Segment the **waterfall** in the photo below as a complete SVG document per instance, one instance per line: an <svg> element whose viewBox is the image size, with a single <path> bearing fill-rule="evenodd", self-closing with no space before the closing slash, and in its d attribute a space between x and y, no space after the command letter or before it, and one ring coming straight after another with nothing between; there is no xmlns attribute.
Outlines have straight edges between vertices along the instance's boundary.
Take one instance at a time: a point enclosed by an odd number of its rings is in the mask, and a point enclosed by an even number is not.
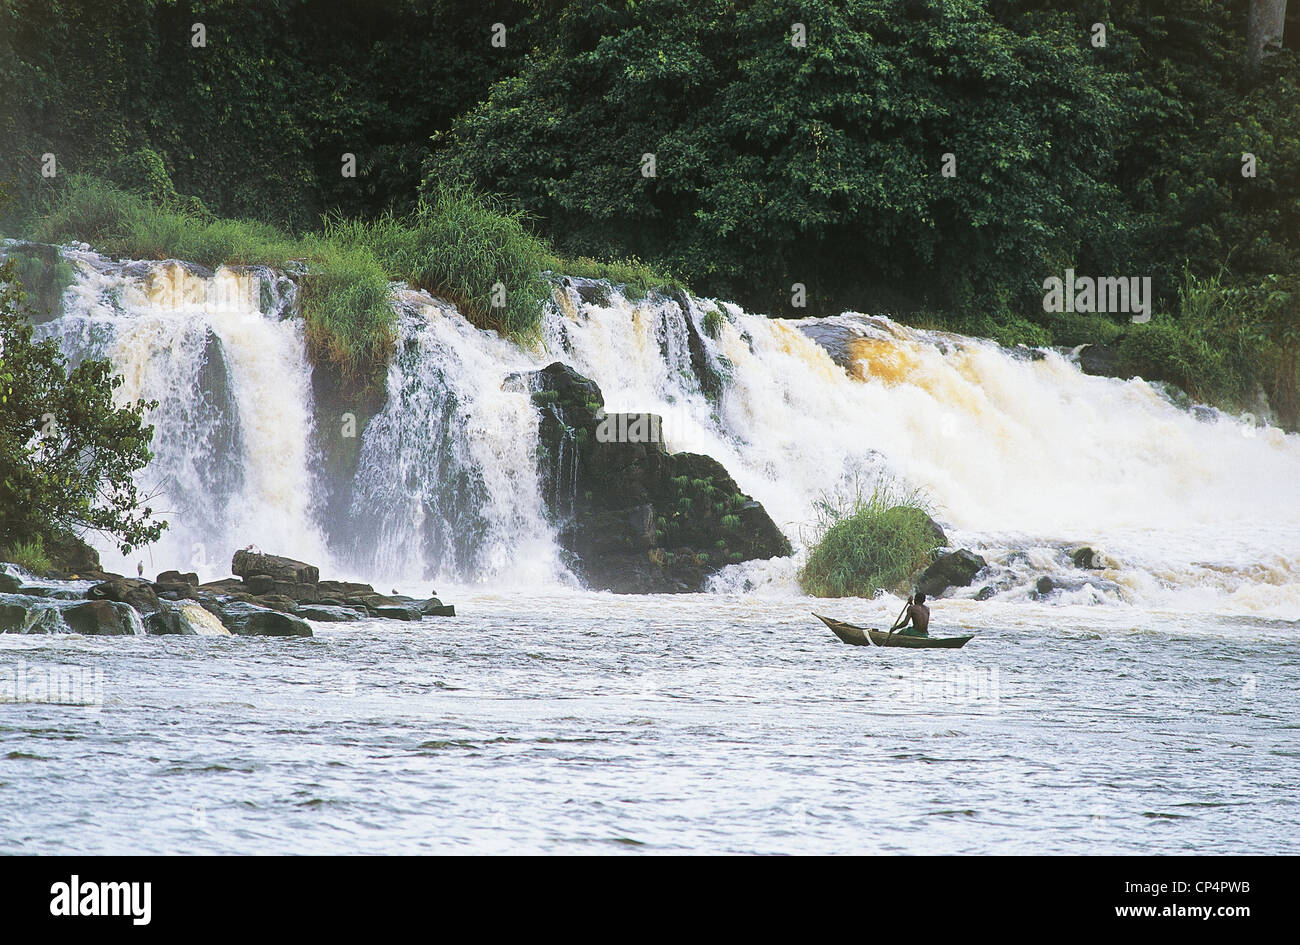
<svg viewBox="0 0 1300 945"><path fill-rule="evenodd" d="M77 278L64 294L61 316L38 326L37 337L55 337L74 364L88 357L108 358L124 382L115 395L119 402L158 401L147 420L155 427L152 463L141 473L141 487L170 525L159 543L124 558L109 540L93 539L107 569L133 574L139 561L151 572L168 568L197 571L204 580L227 575L233 551L248 544L314 561L328 561L324 534L316 519L317 486L314 471L310 377L300 320L287 317L293 304L293 282L263 267L220 268L214 272L174 261L116 263L88 251L64 249L64 257L77 266Z"/></svg>
<svg viewBox="0 0 1300 945"><path fill-rule="evenodd" d="M368 579L453 581L523 588L573 583L561 562L537 467L537 406L513 376L560 359L601 386L608 411L658 412L668 448L711 454L765 507L797 548L794 559L730 566L716 578L716 590L792 589L819 496L886 479L924 492L954 545L974 549L992 565L986 577L957 595L1028 599L1043 576L1081 575L1052 601L1198 609L1295 619L1300 615L1300 437L1206 408L1187 407L1156 384L1085 375L1066 353L1004 349L980 339L908 328L887 318L853 314L798 320L770 319L680 293L635 302L611 287L567 280L544 316L539 340L525 348L475 327L452 306L402 286L393 291L399 335L380 410L365 425L346 515L323 521L321 464L313 428L312 376L288 278L256 267L207 271L177 263L115 263L82 249L64 248L79 274L64 296L61 317L39 327L74 357L107 356L126 379L119 397L155 399L155 462L143 476L173 526L151 553L157 567L196 567L207 576L224 574L232 550L250 543ZM1099 569L1073 572L1068 553L1083 544L1096 550ZM106 566L133 571L135 563L107 553Z"/></svg>

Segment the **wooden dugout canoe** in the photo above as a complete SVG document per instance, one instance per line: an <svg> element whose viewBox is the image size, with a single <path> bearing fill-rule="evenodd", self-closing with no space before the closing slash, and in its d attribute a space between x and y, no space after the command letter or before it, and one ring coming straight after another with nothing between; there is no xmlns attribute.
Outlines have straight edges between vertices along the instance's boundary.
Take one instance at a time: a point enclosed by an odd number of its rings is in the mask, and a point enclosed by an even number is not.
<svg viewBox="0 0 1300 945"><path fill-rule="evenodd" d="M814 613L816 617L828 626L840 640L847 644L864 646L871 645L910 648L960 648L972 639L973 635L943 638L912 636L899 632L890 634L886 631L863 628Z"/></svg>

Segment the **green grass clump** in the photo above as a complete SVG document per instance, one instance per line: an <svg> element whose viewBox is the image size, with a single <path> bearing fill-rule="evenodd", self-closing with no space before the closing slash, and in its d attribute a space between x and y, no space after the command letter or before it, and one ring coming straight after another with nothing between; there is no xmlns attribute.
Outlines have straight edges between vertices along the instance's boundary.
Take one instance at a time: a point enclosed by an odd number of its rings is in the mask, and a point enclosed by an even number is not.
<svg viewBox="0 0 1300 945"><path fill-rule="evenodd" d="M281 268L292 261L306 262L307 272L300 278L302 309L313 359L335 363L347 377L376 380L394 344L395 317L391 304L389 282L398 279L452 301L474 323L522 342L535 338L551 289L545 271L609 279L633 295L676 283L669 275L651 270L635 259L603 263L587 258L564 260L527 228L523 215L468 187L448 184L425 194L414 213L400 218L389 214L369 220L326 218L320 232L295 236L258 221L213 218L198 205L179 198L159 203L98 178L73 174L54 194L35 220L33 238L46 242L83 241L113 255L145 259L180 259L208 266L258 264Z"/></svg>
<svg viewBox="0 0 1300 945"><path fill-rule="evenodd" d="M923 498L917 493L905 493L888 482L877 485L868 496L856 487L850 495L823 496L817 506L816 539L806 563L798 575L803 592L816 597L874 597L879 591L901 589L916 571L928 563L939 544Z"/></svg>
<svg viewBox="0 0 1300 945"><path fill-rule="evenodd" d="M54 565L45 550L42 537L38 535L27 541L16 541L2 558L18 565L31 574L40 576L51 570Z"/></svg>

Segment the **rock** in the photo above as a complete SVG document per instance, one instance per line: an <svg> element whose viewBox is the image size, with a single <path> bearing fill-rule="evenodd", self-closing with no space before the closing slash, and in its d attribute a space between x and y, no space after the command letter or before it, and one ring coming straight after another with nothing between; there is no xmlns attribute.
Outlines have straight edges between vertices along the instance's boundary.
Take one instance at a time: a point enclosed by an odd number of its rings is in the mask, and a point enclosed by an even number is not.
<svg viewBox="0 0 1300 945"><path fill-rule="evenodd" d="M276 581L292 584L307 584L316 585L319 581L319 571L315 566L284 557L263 554L246 550L236 551L232 559L232 573L247 580L250 575L269 575Z"/></svg>
<svg viewBox="0 0 1300 945"><path fill-rule="evenodd" d="M7 633L22 632L26 625L28 612L27 607L15 602L2 602L0 606L0 633Z"/></svg>
<svg viewBox="0 0 1300 945"><path fill-rule="evenodd" d="M199 584L198 574L191 572L182 573L175 570L170 570L159 573L154 581L155 585L192 585L197 587Z"/></svg>
<svg viewBox="0 0 1300 945"><path fill-rule="evenodd" d="M237 578L228 578L199 585L199 590L220 594L241 593L245 592L246 586L242 580Z"/></svg>
<svg viewBox="0 0 1300 945"><path fill-rule="evenodd" d="M51 561L54 570L61 573L85 575L89 572L99 573L102 567L98 554L94 549L70 532L66 532L44 537L45 553Z"/></svg>
<svg viewBox="0 0 1300 945"><path fill-rule="evenodd" d="M297 614L299 610L299 604L291 598L280 595L268 595L252 596L250 602L262 607L286 613Z"/></svg>
<svg viewBox="0 0 1300 945"><path fill-rule="evenodd" d="M1076 349L1076 358L1082 372L1090 375L1109 376L1115 377L1120 375L1119 366L1119 354L1117 349L1109 345L1091 344L1085 344Z"/></svg>
<svg viewBox="0 0 1300 945"><path fill-rule="evenodd" d="M189 627L179 611L161 610L143 619L146 633L150 635L184 635Z"/></svg>
<svg viewBox="0 0 1300 945"><path fill-rule="evenodd" d="M421 619L422 614L419 608L404 606L378 606L370 608L370 615L377 618L404 620L408 621Z"/></svg>
<svg viewBox="0 0 1300 945"><path fill-rule="evenodd" d="M322 622L342 622L353 621L361 618L362 614L348 607L316 604L302 606L298 612L298 616L306 620L312 620Z"/></svg>
<svg viewBox="0 0 1300 945"><path fill-rule="evenodd" d="M1071 554L1071 559L1075 567L1081 569L1096 569L1100 567L1100 563L1097 560L1097 554L1092 548L1084 546L1074 550Z"/></svg>
<svg viewBox="0 0 1300 945"><path fill-rule="evenodd" d="M986 585L975 595L974 599L978 601L985 601L990 599L996 595L997 589L990 585Z"/></svg>
<svg viewBox="0 0 1300 945"><path fill-rule="evenodd" d="M200 605L187 603L180 606L179 610L189 628L191 634L205 636L230 636L230 631L223 626L219 619L210 613Z"/></svg>
<svg viewBox="0 0 1300 945"><path fill-rule="evenodd" d="M1051 577L1047 576L1041 576L1036 583L1036 594L1040 596L1045 596L1050 595L1058 587Z"/></svg>
<svg viewBox="0 0 1300 945"><path fill-rule="evenodd" d="M916 580L915 587L917 591L931 597L939 597L948 589L954 587L967 587L972 583L976 575L987 566L987 561L980 556L966 549L961 549L955 552L942 555L924 570Z"/></svg>
<svg viewBox="0 0 1300 945"><path fill-rule="evenodd" d="M171 600L190 599L196 599L199 588L188 583L163 583L155 582L153 588L159 597Z"/></svg>
<svg viewBox="0 0 1300 945"><path fill-rule="evenodd" d="M18 592L23 582L16 577L6 572L0 571L0 593L9 594L13 594Z"/></svg>
<svg viewBox="0 0 1300 945"><path fill-rule="evenodd" d="M269 594L273 592L276 582L274 578L268 574L252 574L243 579L249 593L256 596Z"/></svg>
<svg viewBox="0 0 1300 945"><path fill-rule="evenodd" d="M161 609L156 593L150 583L123 578L101 583L91 587L86 593L87 599L113 601L127 604L145 616L155 613Z"/></svg>
<svg viewBox="0 0 1300 945"><path fill-rule="evenodd" d="M136 635L138 631L139 619L132 607L125 603L105 599L89 601L63 609L60 614L63 622L72 632L88 635Z"/></svg>
<svg viewBox="0 0 1300 945"><path fill-rule="evenodd" d="M453 605L444 605L437 597L432 597L420 604L420 611L425 616L443 616L450 617L455 616L455 610Z"/></svg>
<svg viewBox="0 0 1300 945"><path fill-rule="evenodd" d="M334 581L330 580L317 582L317 590L322 596L322 601L326 598L342 599L357 594L375 594L375 590L371 585L358 583Z"/></svg>
<svg viewBox="0 0 1300 945"><path fill-rule="evenodd" d="M300 618L240 601L230 601L220 607L219 617L223 625L232 633L238 635L292 636L310 637L312 633L309 625Z"/></svg>
<svg viewBox="0 0 1300 945"><path fill-rule="evenodd" d="M667 452L658 416L647 414L605 414L600 386L558 361L541 370L514 377L515 382L526 380L541 414L539 468L549 515L555 525L569 566L591 589L630 593L701 591L709 576L730 563L790 555L790 544L760 504L742 492L720 462L701 454Z"/></svg>

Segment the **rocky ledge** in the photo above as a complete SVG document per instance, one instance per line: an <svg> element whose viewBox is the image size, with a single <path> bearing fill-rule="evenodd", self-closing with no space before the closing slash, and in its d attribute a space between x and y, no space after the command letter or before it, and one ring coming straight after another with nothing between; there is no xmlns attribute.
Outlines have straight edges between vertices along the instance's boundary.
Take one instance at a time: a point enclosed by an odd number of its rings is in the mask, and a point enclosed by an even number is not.
<svg viewBox="0 0 1300 945"><path fill-rule="evenodd" d="M527 385L541 412L539 462L548 510L556 526L571 569L592 589L628 593L668 593L701 591L710 575L730 563L791 555L790 544L758 501L743 493L719 461L699 453L669 453L664 444L660 417L650 414L606 414L599 385L558 361L538 371L516 376L514 381Z"/></svg>
<svg viewBox="0 0 1300 945"><path fill-rule="evenodd" d="M422 600L398 595L383 595L367 584L320 580L317 567L287 558L250 551L237 551L231 564L234 577L201 585L196 574L165 570L153 582L100 571L97 559L75 573L57 573L54 583L31 583L13 565L0 565L0 633L77 633L93 635L204 635L313 636L309 621L333 622L377 618L418 621L428 617L455 616L454 608L435 597Z"/></svg>

